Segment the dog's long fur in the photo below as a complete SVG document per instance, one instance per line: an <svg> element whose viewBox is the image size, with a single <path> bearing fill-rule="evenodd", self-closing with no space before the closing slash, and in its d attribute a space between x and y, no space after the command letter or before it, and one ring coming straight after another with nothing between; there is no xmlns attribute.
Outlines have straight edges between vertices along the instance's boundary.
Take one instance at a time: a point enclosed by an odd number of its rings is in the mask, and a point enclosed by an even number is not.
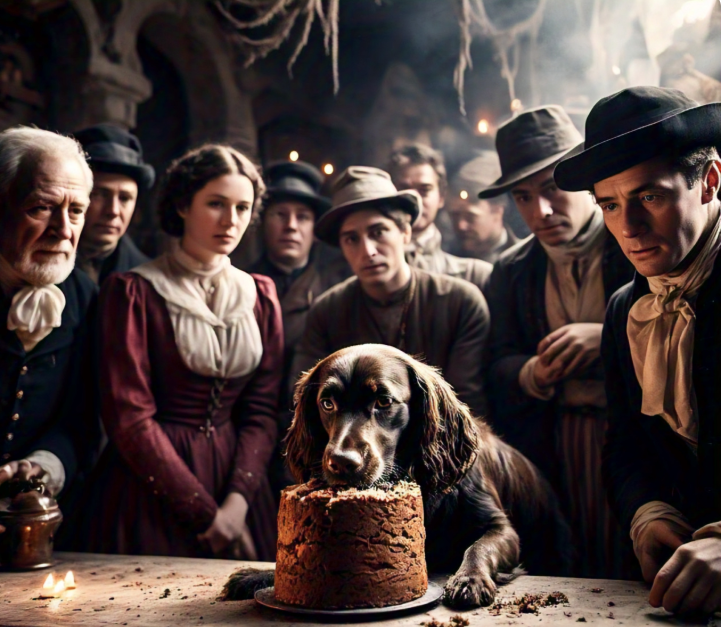
<svg viewBox="0 0 722 627"><path fill-rule="evenodd" d="M503 573L513 573L520 563L529 574L564 575L568 573L571 541L554 493L533 465L518 452L501 441L482 420L475 420L436 370L389 346L363 345L343 349L321 361L297 382L295 396L295 416L286 439L288 467L300 482L320 475L330 483L365 485L407 477L420 484L424 500L427 565L432 572L456 572L446 583L445 602L457 608L491 604Z"/></svg>

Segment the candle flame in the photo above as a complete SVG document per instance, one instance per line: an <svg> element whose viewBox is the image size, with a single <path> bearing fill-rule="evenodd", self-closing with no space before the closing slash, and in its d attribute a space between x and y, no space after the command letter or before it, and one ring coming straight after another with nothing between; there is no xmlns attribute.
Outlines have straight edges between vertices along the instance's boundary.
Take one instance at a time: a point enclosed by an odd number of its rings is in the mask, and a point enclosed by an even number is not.
<svg viewBox="0 0 722 627"><path fill-rule="evenodd" d="M459 195L460 195L460 198L464 200L468 199L468 193L466 190L462 190Z"/></svg>
<svg viewBox="0 0 722 627"><path fill-rule="evenodd" d="M56 583L54 589L53 587L53 591L57 596L57 594L61 594L66 589L65 582L61 579Z"/></svg>
<svg viewBox="0 0 722 627"><path fill-rule="evenodd" d="M477 127L478 131L480 134L484 134L488 133L489 129L489 124L487 120L483 119L481 119L478 123Z"/></svg>
<svg viewBox="0 0 722 627"><path fill-rule="evenodd" d="M292 150L289 154L289 158L291 162L292 160L293 162L298 161L300 155L299 154L296 150Z"/></svg>
<svg viewBox="0 0 722 627"><path fill-rule="evenodd" d="M49 574L44 583L43 586L44 589L51 589L55 586L54 578L52 574Z"/></svg>
<svg viewBox="0 0 722 627"><path fill-rule="evenodd" d="M64 580L65 586L68 589L72 589L76 587L74 576L72 571L68 571L66 575Z"/></svg>
<svg viewBox="0 0 722 627"><path fill-rule="evenodd" d="M326 175L330 175L333 174L334 170L334 166L332 164L328 163L323 166L323 170Z"/></svg>

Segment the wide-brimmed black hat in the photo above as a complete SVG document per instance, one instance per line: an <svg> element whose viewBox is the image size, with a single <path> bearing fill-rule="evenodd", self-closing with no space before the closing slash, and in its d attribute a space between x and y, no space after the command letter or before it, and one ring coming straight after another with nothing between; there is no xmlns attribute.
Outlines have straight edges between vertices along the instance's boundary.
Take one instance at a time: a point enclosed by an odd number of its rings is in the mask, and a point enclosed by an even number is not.
<svg viewBox="0 0 722 627"><path fill-rule="evenodd" d="M554 164L583 139L581 135L563 108L557 105L547 105L522 112L498 128L495 143L501 167L502 176L478 193L478 197L483 199L492 198L508 191L517 183Z"/></svg>
<svg viewBox="0 0 722 627"><path fill-rule="evenodd" d="M389 174L381 169L363 166L351 166L342 172L334 183L331 191L332 197L332 208L316 222L314 230L316 236L326 243L337 246L340 226L347 216L357 211L383 206L397 208L409 214L412 226L421 213L421 198L416 190L406 190L398 191L392 182Z"/></svg>
<svg viewBox="0 0 722 627"><path fill-rule="evenodd" d="M134 179L141 189L151 189L155 180L155 172L152 166L143 162L141 144L137 137L121 127L108 123L103 123L82 130L74 134L75 139L80 142L84 150L89 155L89 165L94 172L102 172L122 174Z"/></svg>
<svg viewBox="0 0 722 627"><path fill-rule="evenodd" d="M305 162L289 162L285 161L269 164L264 171L264 176L267 187L263 202L266 207L275 202L291 199L307 204L314 212L317 219L331 207L331 201L319 193L325 178L315 166Z"/></svg>
<svg viewBox="0 0 722 627"><path fill-rule="evenodd" d="M714 146L720 149L720 103L700 105L676 89L644 86L624 89L597 102L590 112L585 125L585 141L568 153L555 168L554 179L559 188L570 191L592 190L594 184L657 156L668 154L678 154L701 147Z"/></svg>

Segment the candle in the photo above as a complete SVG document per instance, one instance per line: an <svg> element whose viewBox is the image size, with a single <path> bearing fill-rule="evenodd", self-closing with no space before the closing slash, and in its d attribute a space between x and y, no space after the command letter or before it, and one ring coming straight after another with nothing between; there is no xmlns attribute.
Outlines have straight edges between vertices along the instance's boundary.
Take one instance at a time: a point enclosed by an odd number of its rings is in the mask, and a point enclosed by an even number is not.
<svg viewBox="0 0 722 627"><path fill-rule="evenodd" d="M58 597L59 596L64 592L66 588L64 580L60 579L61 580L58 580L53 589L53 592L54 596Z"/></svg>
<svg viewBox="0 0 722 627"><path fill-rule="evenodd" d="M65 588L69 590L71 589L75 589L76 587L74 576L72 571L68 571L64 579Z"/></svg>
<svg viewBox="0 0 722 627"><path fill-rule="evenodd" d="M40 594L40 598L54 598L54 593L53 591L55 584L54 578L52 574L49 574L44 583Z"/></svg>

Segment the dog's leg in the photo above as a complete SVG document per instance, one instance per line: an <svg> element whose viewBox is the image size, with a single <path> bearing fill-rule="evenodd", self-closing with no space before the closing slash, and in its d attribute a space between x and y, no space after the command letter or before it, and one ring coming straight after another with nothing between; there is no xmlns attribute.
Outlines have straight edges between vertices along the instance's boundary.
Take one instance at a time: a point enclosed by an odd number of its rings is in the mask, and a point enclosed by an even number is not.
<svg viewBox="0 0 722 627"><path fill-rule="evenodd" d="M456 574L449 579L445 587L444 600L445 604L458 609L490 605L493 602L497 588L495 581L500 570L510 572L519 564L520 548L518 535L503 512L495 508L492 522L482 536L466 550L460 567Z"/></svg>

